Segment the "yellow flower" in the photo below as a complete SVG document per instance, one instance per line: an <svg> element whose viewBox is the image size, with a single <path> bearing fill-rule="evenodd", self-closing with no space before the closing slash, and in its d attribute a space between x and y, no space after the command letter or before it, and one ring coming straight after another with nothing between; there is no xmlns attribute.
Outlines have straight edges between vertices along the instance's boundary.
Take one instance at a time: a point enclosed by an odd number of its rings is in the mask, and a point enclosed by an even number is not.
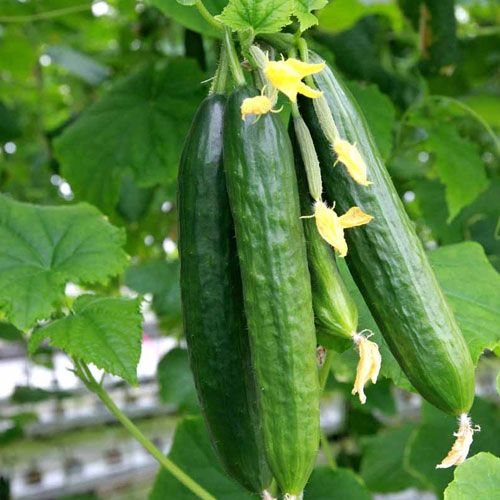
<svg viewBox="0 0 500 500"><path fill-rule="evenodd" d="M336 214L333 208L329 208L322 200L315 202L314 209L314 215L318 231L323 238L339 253L340 257L345 257L347 254L347 244L344 237L344 229L358 226L369 223L373 217L365 213L358 207L353 207L340 217Z"/></svg>
<svg viewBox="0 0 500 500"><path fill-rule="evenodd" d="M245 120L246 116L252 114L258 116L265 114L272 110L273 103L269 97L263 95L259 95L254 97L249 98L245 98L242 103L240 108L241 112L242 120Z"/></svg>
<svg viewBox="0 0 500 500"><path fill-rule="evenodd" d="M333 148L337 158L335 165L339 162L343 163L346 167L351 177L359 184L365 186L373 184L367 180L367 166L356 146L343 139L336 139L333 144Z"/></svg>
<svg viewBox="0 0 500 500"><path fill-rule="evenodd" d="M298 92L299 93L311 98L316 98L322 96L321 92L310 87L301 81L304 77L321 71L325 67L325 63L313 64L309 64L293 58L286 59L288 60L274 61L268 61L264 68L264 74L272 85L277 89L285 94L292 102L296 102Z"/></svg>
<svg viewBox="0 0 500 500"><path fill-rule="evenodd" d="M465 414L460 415L460 424L458 432L453 435L457 438L448 454L436 468L448 468L454 465L458 465L464 462L467 457L470 447L473 441L473 433L480 431L480 426L473 427L470 418Z"/></svg>
<svg viewBox="0 0 500 500"><path fill-rule="evenodd" d="M381 357L378 346L376 343L369 340L361 334L355 334L353 337L354 342L357 344L359 352L359 361L357 366L356 377L352 391L352 395L358 394L361 404L365 404L366 400L366 396L364 392L364 387L370 379L374 385L375 384L381 367Z"/></svg>

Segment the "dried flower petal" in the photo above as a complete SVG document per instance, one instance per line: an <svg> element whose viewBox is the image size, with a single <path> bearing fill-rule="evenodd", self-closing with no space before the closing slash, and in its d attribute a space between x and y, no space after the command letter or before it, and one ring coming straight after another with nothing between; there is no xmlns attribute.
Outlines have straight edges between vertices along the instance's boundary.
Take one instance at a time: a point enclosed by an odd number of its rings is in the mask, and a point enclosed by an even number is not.
<svg viewBox="0 0 500 500"><path fill-rule="evenodd" d="M258 116L267 113L272 110L273 103L269 97L263 95L259 95L254 97L249 98L245 98L242 103L240 108L241 112L242 120L246 120L245 119L247 115L254 115Z"/></svg>
<svg viewBox="0 0 500 500"><path fill-rule="evenodd" d="M458 432L453 434L457 438L448 454L436 468L448 468L454 465L458 465L464 462L467 457L470 447L473 441L473 433L481 430L478 426L473 428L470 418L465 413L460 416L460 423Z"/></svg>
<svg viewBox="0 0 500 500"><path fill-rule="evenodd" d="M347 244L344 237L344 231L339 219L333 208L329 208L323 201L317 201L314 206L314 214L318 231L324 240L325 240L338 251L340 256L344 258L347 253Z"/></svg>
<svg viewBox="0 0 500 500"><path fill-rule="evenodd" d="M347 169L351 177L359 184L365 186L373 184L367 180L367 167L365 162L356 146L343 139L338 139L334 141L333 146L334 151L337 156L337 160L335 164L339 162L343 163Z"/></svg>
<svg viewBox="0 0 500 500"><path fill-rule="evenodd" d="M361 334L355 334L353 337L354 342L357 344L359 352L359 361L357 367L356 377L352 391L352 395L358 394L361 404L365 404L366 400L366 396L364 392L364 387L370 379L375 385L381 366L381 357L378 346L376 343L369 340Z"/></svg>
<svg viewBox="0 0 500 500"><path fill-rule="evenodd" d="M356 206L349 209L346 213L339 217L339 221L344 229L349 228L360 226L369 223L374 217L362 211L359 207Z"/></svg>

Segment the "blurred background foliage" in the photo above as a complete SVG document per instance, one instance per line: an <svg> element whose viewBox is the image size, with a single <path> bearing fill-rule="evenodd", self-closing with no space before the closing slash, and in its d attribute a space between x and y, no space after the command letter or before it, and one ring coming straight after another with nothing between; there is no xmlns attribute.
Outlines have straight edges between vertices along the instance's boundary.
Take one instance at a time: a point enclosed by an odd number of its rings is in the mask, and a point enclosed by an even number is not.
<svg viewBox="0 0 500 500"><path fill-rule="evenodd" d="M164 335L181 338L178 278L176 207L176 172L184 137L196 107L207 92L217 59L217 34L195 11L172 0L99 0L92 2L61 0L0 0L0 191L31 203L65 205L83 200L96 206L116 225L125 228L131 264L124 275L103 286L101 291L116 295L125 287L145 296ZM308 43L342 73L365 114L400 195L428 251L469 240L481 244L492 266L500 271L500 3L495 0L332 0L319 14L319 25L307 31ZM371 491L388 492L414 487L441 495L452 475L426 470L445 453L433 442L451 434L455 423L426 405L420 423L400 415L388 380L369 389L369 405L362 407L348 397L349 382L342 376L343 362L339 359L337 375L329 382L332 393L346 393L349 402L345 429L335 437L334 448L338 463L358 470ZM186 414L198 413L185 352L181 348L169 352L159 365L160 400ZM477 441L498 442L498 408L487 398L479 399L473 412L486 430ZM186 420L178 433L173 451L183 465L181 443L201 431L197 420ZM22 387L11 396L16 401L37 401L55 395ZM330 479L351 487L349 476L326 479L320 468L314 473L311 491ZM0 338L10 342L19 341L21 334L10 325L0 322ZM15 438L31 415L20 415L5 441ZM213 15L221 12L226 0L205 1ZM35 362L50 364L50 357L38 352ZM206 441L198 442L202 466Z"/></svg>

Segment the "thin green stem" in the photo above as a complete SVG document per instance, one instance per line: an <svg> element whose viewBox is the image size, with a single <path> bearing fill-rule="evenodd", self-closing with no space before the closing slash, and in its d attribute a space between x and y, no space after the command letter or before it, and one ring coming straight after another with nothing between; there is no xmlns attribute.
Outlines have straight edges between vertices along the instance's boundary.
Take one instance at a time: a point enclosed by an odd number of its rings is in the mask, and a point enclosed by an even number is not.
<svg viewBox="0 0 500 500"><path fill-rule="evenodd" d="M328 437L326 435L322 430L320 434L321 448L329 466L333 469L337 468L337 464L329 443Z"/></svg>
<svg viewBox="0 0 500 500"><path fill-rule="evenodd" d="M205 20L213 27L218 30L222 30L223 26L221 22L216 19L215 18L208 10L204 5L202 0L197 0L195 4L194 4L198 11Z"/></svg>
<svg viewBox="0 0 500 500"><path fill-rule="evenodd" d="M307 43L305 39L300 36L297 40L297 46L300 56L301 61L308 63L309 61L309 54L308 47ZM311 75L305 76L305 81L311 88L315 89L317 88L313 78Z"/></svg>
<svg viewBox="0 0 500 500"><path fill-rule="evenodd" d="M225 93L226 89L228 73L228 64L226 52L224 45L222 45L220 51L219 61L218 65L210 91L211 94L214 93L222 94Z"/></svg>
<svg viewBox="0 0 500 500"><path fill-rule="evenodd" d="M324 361L319 371L319 378L320 388L322 392L324 391L333 360L334 354L331 349L327 349Z"/></svg>
<svg viewBox="0 0 500 500"><path fill-rule="evenodd" d="M118 407L103 387L96 380L85 363L75 359L75 372L81 379L89 390L96 394L106 407L140 444L167 470L180 482L194 494L199 498L203 500L217 500L160 451L135 425Z"/></svg>
<svg viewBox="0 0 500 500"><path fill-rule="evenodd" d="M227 26L224 30L223 38L223 42L225 47L230 69L233 77L237 84L237 85L241 86L245 84L245 79L238 57L234 43L232 37L231 30Z"/></svg>
<svg viewBox="0 0 500 500"><path fill-rule="evenodd" d="M0 23L25 23L35 21L40 21L47 20L63 16L69 14L87 11L91 11L91 6L88 2L87 4L83 4L54 10L37 13L29 15L13 16L0 16Z"/></svg>

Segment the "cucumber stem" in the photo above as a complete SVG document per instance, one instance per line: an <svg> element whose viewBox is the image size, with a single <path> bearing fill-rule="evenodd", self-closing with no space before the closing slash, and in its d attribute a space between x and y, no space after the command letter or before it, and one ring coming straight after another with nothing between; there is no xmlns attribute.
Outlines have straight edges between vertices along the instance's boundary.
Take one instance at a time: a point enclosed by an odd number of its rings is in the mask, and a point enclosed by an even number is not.
<svg viewBox="0 0 500 500"><path fill-rule="evenodd" d="M210 25L218 30L222 30L223 26L221 22L216 19L212 15L204 5L202 0L197 0L195 4L194 4L200 14Z"/></svg>
<svg viewBox="0 0 500 500"><path fill-rule="evenodd" d="M238 86L242 86L246 83L244 74L243 74L233 40L230 28L224 28L223 41L226 51L230 69L233 77L235 80Z"/></svg>
<svg viewBox="0 0 500 500"><path fill-rule="evenodd" d="M323 392L325 388L328 377L333 360L334 357L331 349L327 349L326 352L324 361L319 371L319 378L320 390Z"/></svg>
<svg viewBox="0 0 500 500"><path fill-rule="evenodd" d="M94 377L86 364L78 359L74 359L75 373L81 379L85 386L99 398L107 408L116 418L143 447L168 471L180 482L194 494L199 498L203 500L217 500L160 451L118 407L104 388Z"/></svg>
<svg viewBox="0 0 500 500"><path fill-rule="evenodd" d="M321 448L325 456L327 462L330 468L335 469L337 468L337 464L334 456L332 452L328 438L325 433L326 432L321 432L320 438L321 444Z"/></svg>
<svg viewBox="0 0 500 500"><path fill-rule="evenodd" d="M214 77L210 91L210 94L216 93L219 94L224 94L226 89L228 72L228 64L225 46L221 44L220 52L219 61L217 69Z"/></svg>

